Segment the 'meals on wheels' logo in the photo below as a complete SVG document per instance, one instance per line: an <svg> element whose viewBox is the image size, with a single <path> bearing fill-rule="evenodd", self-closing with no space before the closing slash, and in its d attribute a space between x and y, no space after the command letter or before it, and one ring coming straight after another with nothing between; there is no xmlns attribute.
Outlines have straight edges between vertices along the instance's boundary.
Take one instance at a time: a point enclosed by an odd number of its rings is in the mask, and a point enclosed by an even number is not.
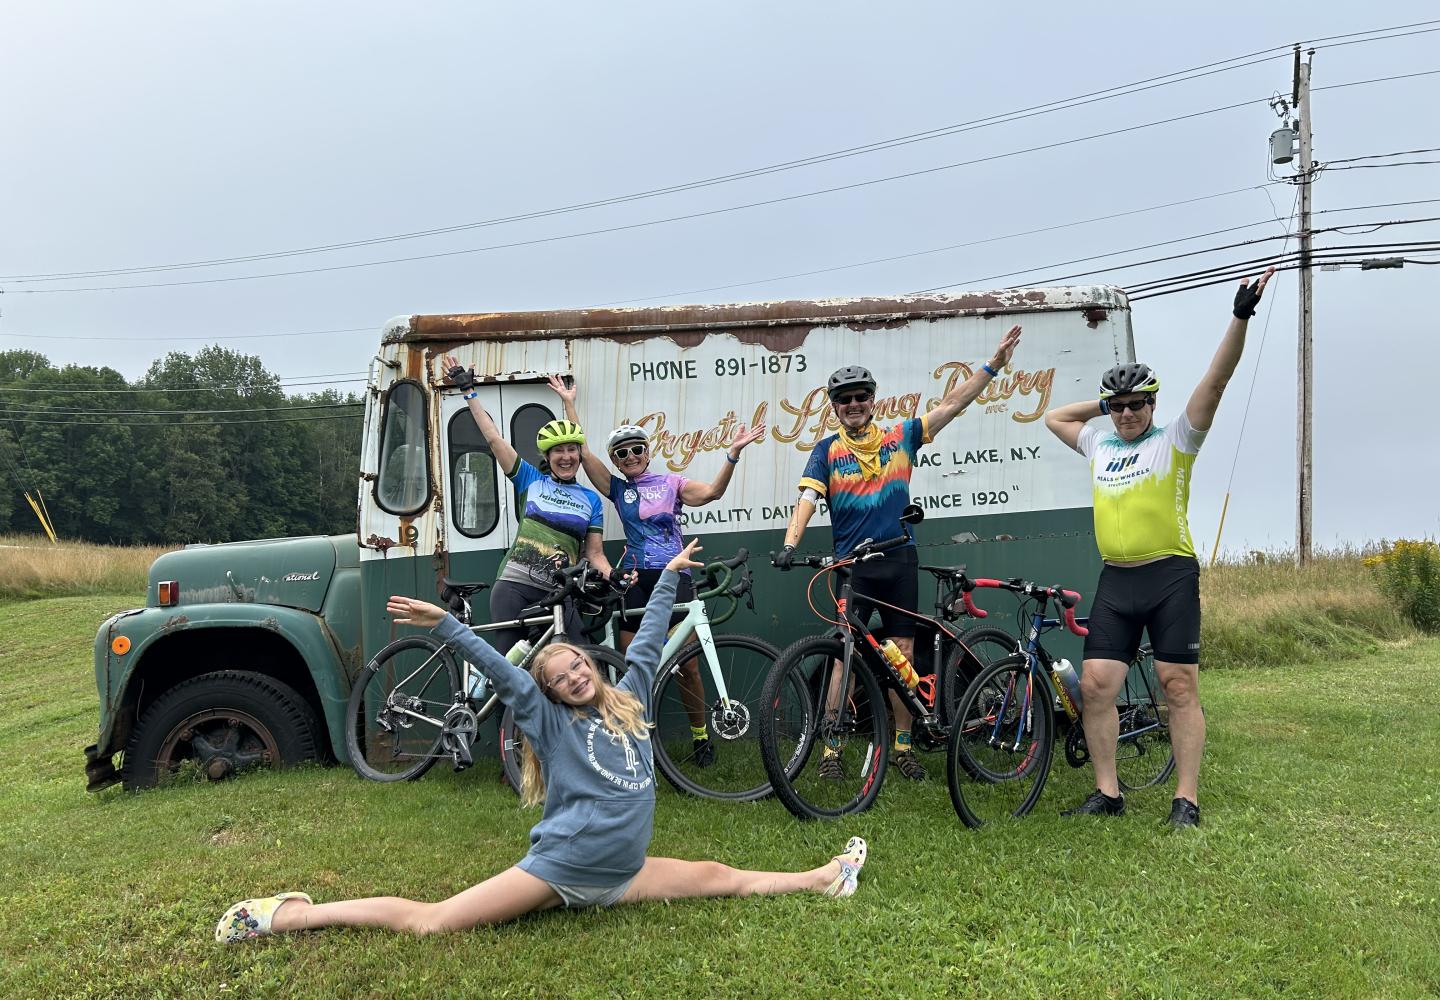
<svg viewBox="0 0 1440 1000"><path fill-rule="evenodd" d="M1139 454L1129 456L1114 460L1107 464L1104 471L1107 473L1117 473L1123 471L1136 463L1139 458Z"/></svg>

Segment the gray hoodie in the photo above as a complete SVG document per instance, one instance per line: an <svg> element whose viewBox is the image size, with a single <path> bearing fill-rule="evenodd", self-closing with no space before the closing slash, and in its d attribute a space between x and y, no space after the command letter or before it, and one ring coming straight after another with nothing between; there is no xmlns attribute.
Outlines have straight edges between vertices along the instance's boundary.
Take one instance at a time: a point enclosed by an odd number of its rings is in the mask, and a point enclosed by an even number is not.
<svg viewBox="0 0 1440 1000"><path fill-rule="evenodd" d="M517 866L548 882L593 886L619 886L641 869L653 831L654 767L650 740L613 733L602 725L598 713L588 706L580 710L550 700L526 671L516 667L449 614L434 630L439 638L454 645L489 678L503 701L514 709L516 721L540 759L546 788L543 817L530 833L530 850ZM647 721L653 721L652 686L674 605L678 574L666 570L654 586L641 623L626 652L627 672L616 687L639 698Z"/></svg>

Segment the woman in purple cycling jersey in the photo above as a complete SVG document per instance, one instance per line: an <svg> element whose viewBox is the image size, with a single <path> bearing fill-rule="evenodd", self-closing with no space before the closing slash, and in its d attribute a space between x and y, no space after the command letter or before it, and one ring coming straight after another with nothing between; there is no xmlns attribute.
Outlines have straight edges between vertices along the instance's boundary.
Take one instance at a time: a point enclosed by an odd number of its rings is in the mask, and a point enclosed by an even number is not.
<svg viewBox="0 0 1440 1000"><path fill-rule="evenodd" d="M621 474L616 477L603 459L583 444L580 449L581 462L589 480L617 509L626 533L626 552L618 568L635 570L638 577L626 595L626 610L643 609L665 565L682 548L680 514L683 506L700 507L724 496L744 448L764 436L767 427L761 423L752 428L740 426L727 450L726 459L713 481L706 483L669 472L651 473L648 433L636 425L623 425L610 434L605 448ZM705 767L715 759L706 723L703 691L696 659L684 664L680 676L681 693L690 722L695 765ZM578 386L552 376L549 385L562 399L567 420L579 423L576 405ZM681 576L676 601L687 602L695 597L688 571ZM634 619L621 619L619 644L626 649L635 632Z"/></svg>

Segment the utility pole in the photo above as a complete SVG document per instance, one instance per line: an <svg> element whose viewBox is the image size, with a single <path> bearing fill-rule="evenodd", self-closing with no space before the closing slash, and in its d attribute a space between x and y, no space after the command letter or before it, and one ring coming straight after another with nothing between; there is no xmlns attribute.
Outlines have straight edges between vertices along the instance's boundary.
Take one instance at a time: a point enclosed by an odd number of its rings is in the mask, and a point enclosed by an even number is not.
<svg viewBox="0 0 1440 1000"><path fill-rule="evenodd" d="M1294 81L1293 106L1298 110L1299 146L1299 280L1297 486L1297 561L1302 566L1308 564L1312 556L1312 433L1313 403L1313 285L1311 225L1313 174L1310 80L1314 49L1308 51L1309 61L1302 63L1300 46L1296 43L1294 53Z"/></svg>

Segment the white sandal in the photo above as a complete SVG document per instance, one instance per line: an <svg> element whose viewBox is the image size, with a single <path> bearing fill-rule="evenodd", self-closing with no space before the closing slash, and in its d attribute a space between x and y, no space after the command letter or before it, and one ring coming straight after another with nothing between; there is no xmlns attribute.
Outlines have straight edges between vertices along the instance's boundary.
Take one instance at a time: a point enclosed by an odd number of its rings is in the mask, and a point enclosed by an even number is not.
<svg viewBox="0 0 1440 1000"><path fill-rule="evenodd" d="M233 943L270 934L273 918L280 905L290 899L301 899L313 905L311 897L302 892L284 892L271 897L244 900L231 906L222 917L216 927L215 940L221 943Z"/></svg>
<svg viewBox="0 0 1440 1000"><path fill-rule="evenodd" d="M862 837L851 837L846 845L845 852L832 859L840 864L840 872L823 892L826 896L834 898L844 898L854 894L858 886L858 875L867 860L867 844Z"/></svg>

